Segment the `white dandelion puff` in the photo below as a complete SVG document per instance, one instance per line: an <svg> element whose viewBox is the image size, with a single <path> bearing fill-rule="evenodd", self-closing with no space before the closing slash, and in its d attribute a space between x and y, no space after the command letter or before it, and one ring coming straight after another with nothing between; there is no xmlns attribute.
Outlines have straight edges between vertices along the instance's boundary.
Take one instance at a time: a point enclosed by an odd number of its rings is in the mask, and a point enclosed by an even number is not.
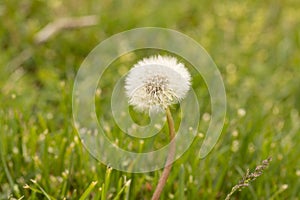
<svg viewBox="0 0 300 200"><path fill-rule="evenodd" d="M176 58L168 56L162 56L158 55L143 59L133 66L126 78L125 85L126 93L129 99L129 104L135 108L140 111L148 111L154 109L166 109L169 105L178 103L185 97L190 87L190 83L191 77L189 73L185 67L183 63L178 62Z"/></svg>

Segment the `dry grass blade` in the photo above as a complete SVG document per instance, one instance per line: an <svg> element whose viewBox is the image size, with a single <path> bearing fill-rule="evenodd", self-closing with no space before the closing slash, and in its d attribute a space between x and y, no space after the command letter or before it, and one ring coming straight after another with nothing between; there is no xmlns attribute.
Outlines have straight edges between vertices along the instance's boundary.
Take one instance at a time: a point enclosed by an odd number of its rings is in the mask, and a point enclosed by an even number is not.
<svg viewBox="0 0 300 200"><path fill-rule="evenodd" d="M249 169L247 169L247 171L245 175L243 177L239 182L239 183L234 186L229 194L227 195L225 200L229 200L234 193L238 190L240 190L250 185L248 184L253 181L258 177L262 175L264 170L268 167L272 159L271 157L268 158L262 161L262 163L255 168L254 172L250 173Z"/></svg>
<svg viewBox="0 0 300 200"><path fill-rule="evenodd" d="M38 44L44 43L45 42L51 37L62 30L79 28L96 25L98 23L97 16L93 15L89 15L91 16L86 16L74 18L69 17L65 18L61 18L54 21L45 26L45 27L36 34L35 38L35 42Z"/></svg>

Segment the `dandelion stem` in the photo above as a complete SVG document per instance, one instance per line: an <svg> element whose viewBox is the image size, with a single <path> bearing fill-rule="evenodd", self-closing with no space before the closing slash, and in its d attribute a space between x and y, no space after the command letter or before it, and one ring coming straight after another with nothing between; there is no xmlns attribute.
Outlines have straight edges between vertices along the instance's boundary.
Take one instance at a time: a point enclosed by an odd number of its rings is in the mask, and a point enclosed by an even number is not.
<svg viewBox="0 0 300 200"><path fill-rule="evenodd" d="M164 170L163 171L156 188L154 194L153 192L152 200L157 200L159 199L163 189L165 185L171 170L172 166L172 162L174 158L175 154L175 141L172 141L175 136L175 131L174 122L170 111L168 107L166 109L166 113L169 130L170 139L171 143L170 142L170 147L167 159Z"/></svg>

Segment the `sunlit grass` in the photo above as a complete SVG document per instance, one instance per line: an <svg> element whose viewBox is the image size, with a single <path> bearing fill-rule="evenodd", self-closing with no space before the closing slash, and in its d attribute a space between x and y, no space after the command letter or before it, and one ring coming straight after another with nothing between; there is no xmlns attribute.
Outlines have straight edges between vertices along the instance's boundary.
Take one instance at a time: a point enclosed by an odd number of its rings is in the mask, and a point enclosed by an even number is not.
<svg viewBox="0 0 300 200"><path fill-rule="evenodd" d="M300 5L297 0L281 1L234 1L222 2L193 0L189 2L184 1L168 2L149 1L126 3L110 1L27 1L5 0L0 3L0 103L0 150L1 154L0 175L0 199L6 199L10 197L28 199L150 199L162 171L140 174L131 174L109 169L91 157L81 144L74 127L72 119L71 99L73 83L78 69L85 57L97 44L115 33L139 26L159 26L172 28L187 34L202 44L214 60L222 73L227 93L227 114L223 133L213 151L204 160L194 159L198 150L194 145L174 164L173 169L163 193L162 199L224 199L231 189L242 177L248 168L252 169L263 160L270 156L274 159L263 175L242 191L234 194L232 199L297 199L300 191L300 151L298 147L300 140L300 94L299 90L300 80ZM35 34L48 23L60 17L90 15L99 15L99 26L61 32L43 44L38 45L34 43ZM197 140L202 141L209 122L210 106L209 94L202 78L194 72L193 87L198 95L202 118L199 129ZM105 86L97 98L102 103L108 102L117 72L107 71ZM143 53L137 51L129 58L118 61L121 66L118 76L122 76ZM108 128L114 136L119 134L118 129L112 127L109 120ZM109 107L99 109L100 114L107 114ZM158 146L165 145L163 136Z"/></svg>

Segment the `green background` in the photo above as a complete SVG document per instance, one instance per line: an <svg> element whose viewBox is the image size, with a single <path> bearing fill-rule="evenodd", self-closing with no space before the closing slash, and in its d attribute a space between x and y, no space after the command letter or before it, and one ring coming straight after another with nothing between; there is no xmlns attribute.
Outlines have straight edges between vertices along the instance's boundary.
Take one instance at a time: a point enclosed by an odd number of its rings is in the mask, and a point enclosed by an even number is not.
<svg viewBox="0 0 300 200"><path fill-rule="evenodd" d="M249 167L252 171L264 159L270 156L274 159L267 170L247 188L233 195L233 199L299 199L300 183L300 134L300 88L300 4L298 0L276 1L196 1L129 1L39 0L1 0L0 5L0 145L1 154L0 173L0 199L14 198L33 199L101 199L150 199L162 170L143 174L131 174L109 169L92 158L82 146L73 125L72 116L72 88L78 68L90 51L103 40L119 32L138 27L155 26L174 29L186 34L201 44L211 56L219 68L225 83L227 98L227 113L225 125L221 136L213 151L203 160L195 159L196 149L192 147L174 165L161 199L223 199ZM158 52L150 50L134 52L117 60L107 72L97 96L99 104L109 103L109 96L117 77L127 72L134 63L145 55L150 55ZM43 43L37 44L35 39L40 30L49 23L64 17L78 17L86 15L95 15L99 22L95 26L60 31ZM193 87L197 92L203 117L200 123L199 132L204 134L208 124L207 118L210 112L209 94L202 78L190 68L193 76ZM104 128L125 146L131 141L122 140L118 128L108 121ZM167 142L167 135L161 134L156 144L158 148ZM108 115L108 107L101 107L97 109L99 116ZM143 119L148 117L133 112L133 117ZM142 150L138 143L132 143L133 149ZM173 110L176 119L178 107L174 106ZM129 188L124 183L131 179ZM203 139L199 133L199 140ZM139 123L145 123L142 119Z"/></svg>

